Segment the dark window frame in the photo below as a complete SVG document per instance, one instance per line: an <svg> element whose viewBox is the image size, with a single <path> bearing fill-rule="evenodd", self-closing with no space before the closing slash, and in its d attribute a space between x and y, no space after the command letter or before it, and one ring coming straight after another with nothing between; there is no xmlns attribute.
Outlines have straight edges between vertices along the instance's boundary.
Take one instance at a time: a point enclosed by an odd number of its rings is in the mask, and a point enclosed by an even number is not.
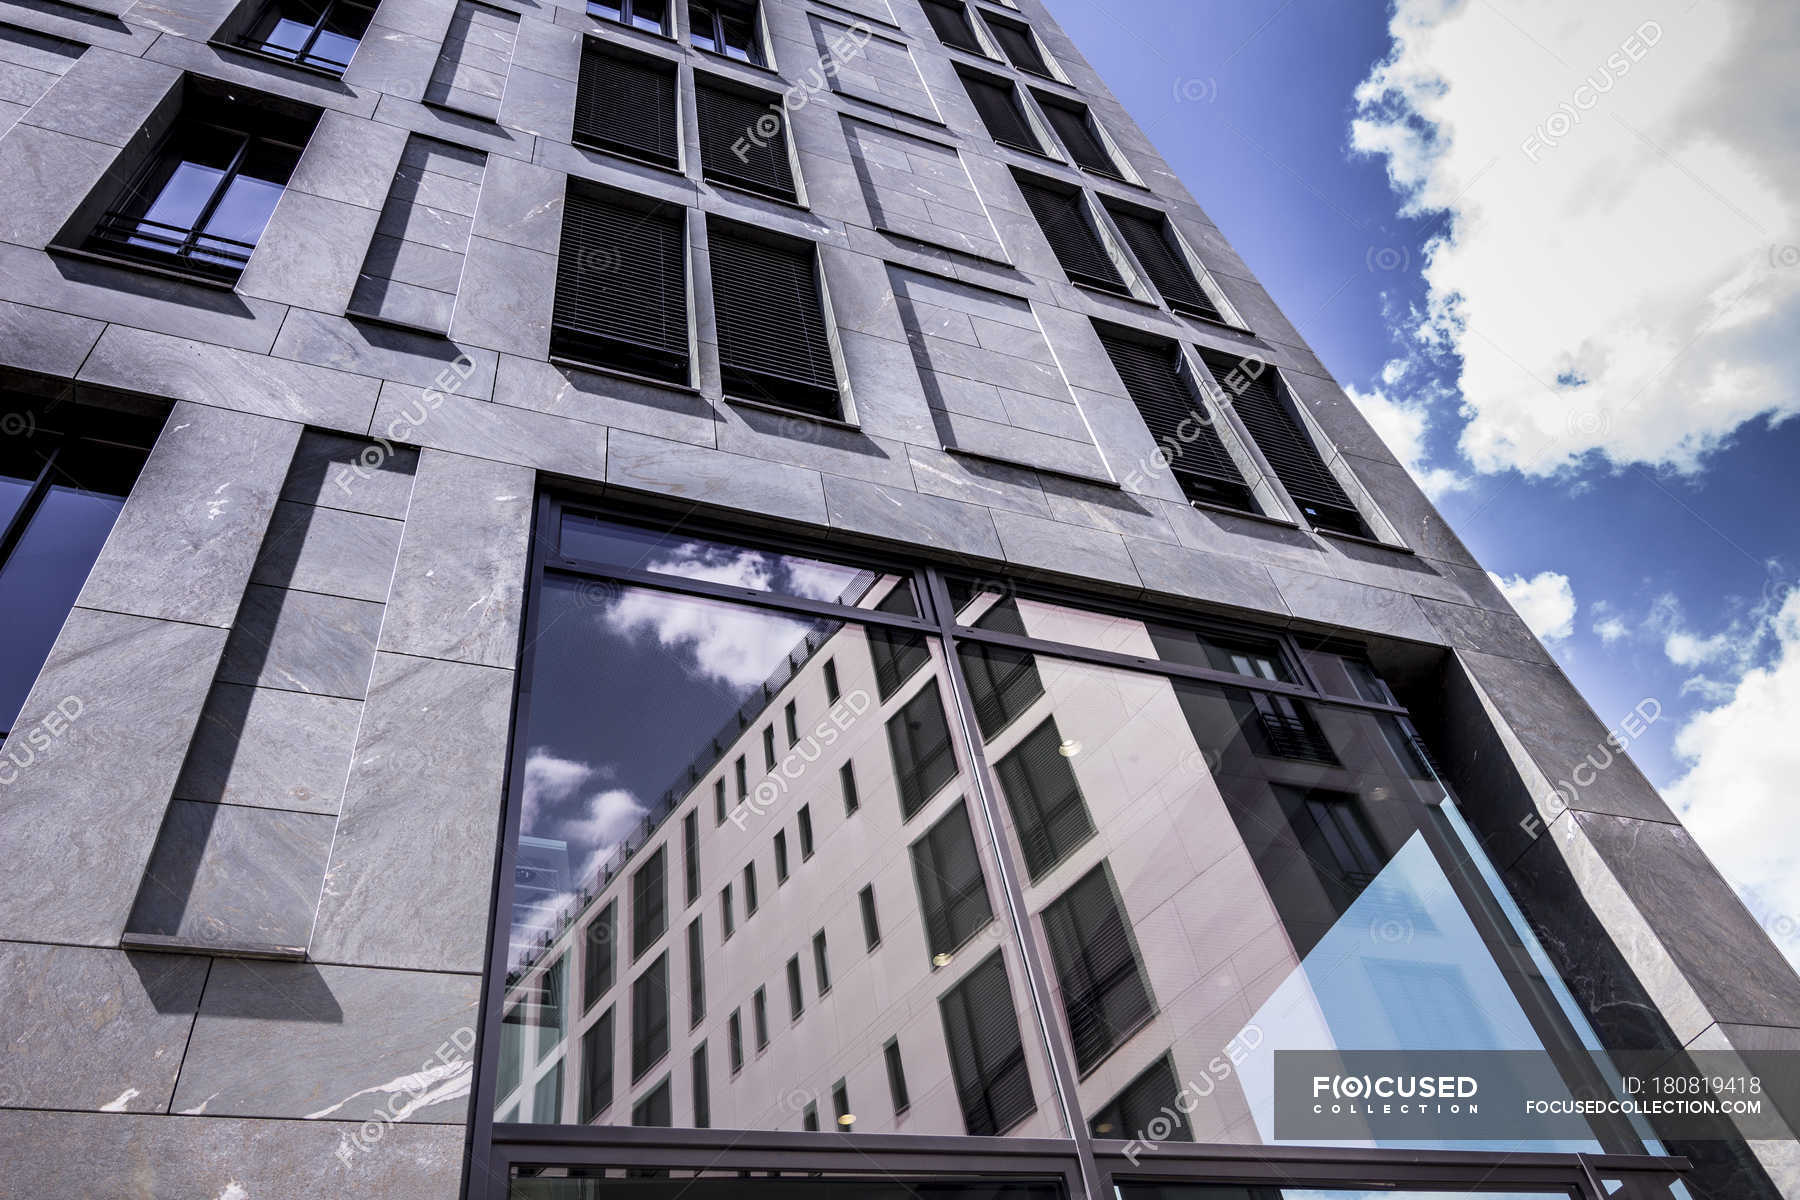
<svg viewBox="0 0 1800 1200"><path fill-rule="evenodd" d="M323 0L316 17L310 18L309 31L296 48L272 47L268 39L283 20L300 21L290 15L293 0L270 0L261 6L232 44L237 48L268 58L340 79L365 38L377 5L369 0ZM346 9L361 11L361 28L357 31L351 57L341 61L313 54L313 50L333 19Z"/></svg>
<svg viewBox="0 0 1800 1200"><path fill-rule="evenodd" d="M689 0L689 42L703 52L768 70L772 65L767 44L767 32L763 25L761 4L755 0ZM727 8L733 6L749 9L749 17L743 18L752 33L745 53L742 57L724 48L730 43L726 35ZM708 9L707 23L711 27L705 36L715 44L708 46L700 43L700 22L694 10L701 7Z"/></svg>
<svg viewBox="0 0 1800 1200"><path fill-rule="evenodd" d="M585 11L587 15L593 19L665 38L673 37L673 8L675 0L647 0L649 4L660 4L664 15L654 28L639 23L636 11L646 0L612 0L611 6L620 10L617 16L601 11L595 11L604 6L594 0L588 0Z"/></svg>

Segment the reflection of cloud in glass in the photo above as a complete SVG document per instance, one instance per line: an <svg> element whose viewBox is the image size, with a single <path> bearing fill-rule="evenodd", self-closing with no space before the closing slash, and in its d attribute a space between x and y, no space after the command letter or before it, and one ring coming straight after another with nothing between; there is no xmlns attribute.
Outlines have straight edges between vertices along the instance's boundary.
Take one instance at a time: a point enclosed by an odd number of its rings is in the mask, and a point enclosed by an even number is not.
<svg viewBox="0 0 1800 1200"><path fill-rule="evenodd" d="M613 777L613 769L558 757L542 746L531 749L526 762L521 830L527 835L558 838L569 845L572 859L580 864L571 882L579 886L589 883L601 866L621 855L621 844L637 826L647 810L628 789L613 788L584 795L590 784ZM567 896L566 892L556 902L533 906L532 917L548 907L543 919L553 922Z"/></svg>
<svg viewBox="0 0 1800 1200"><path fill-rule="evenodd" d="M856 568L802 557L769 554L706 543L690 542L676 546L668 556L646 564L644 569L658 573L826 601L842 601L854 583L868 574Z"/></svg>
<svg viewBox="0 0 1800 1200"><path fill-rule="evenodd" d="M629 637L650 633L666 649L688 653L684 665L692 675L718 680L740 693L764 683L804 638L809 625L734 605L671 596L643 589L627 588L605 611L603 620L617 634ZM742 554L734 562L710 565L706 577L716 582L748 587L761 586L752 580L767 578L762 555Z"/></svg>
<svg viewBox="0 0 1800 1200"><path fill-rule="evenodd" d="M554 936L562 928L565 916L573 911L577 900L575 892L562 891L548 896L527 908L522 917L515 908L513 927L509 945L508 972L516 971L535 956L538 943Z"/></svg>
<svg viewBox="0 0 1800 1200"><path fill-rule="evenodd" d="M596 775L596 769L586 763L557 757L541 746L531 750L527 758L523 790L521 829L528 834L536 834L544 805L559 806Z"/></svg>

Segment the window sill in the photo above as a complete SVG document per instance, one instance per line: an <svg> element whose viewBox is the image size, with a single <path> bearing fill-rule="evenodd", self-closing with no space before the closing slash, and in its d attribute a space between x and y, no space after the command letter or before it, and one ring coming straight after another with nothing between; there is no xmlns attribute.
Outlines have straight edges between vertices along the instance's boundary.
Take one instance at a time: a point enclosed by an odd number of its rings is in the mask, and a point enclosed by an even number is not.
<svg viewBox="0 0 1800 1200"><path fill-rule="evenodd" d="M944 452L954 457L1002 466L1010 469L1034 472L1062 479L1072 480L1086 485L1111 491L1123 491L1123 485L1115 479L1059 468L1046 466L953 446L945 446Z"/></svg>
<svg viewBox="0 0 1800 1200"><path fill-rule="evenodd" d="M1303 530L1302 526L1291 519L1272 516L1258 512L1252 512L1210 502L1189 500L1186 505L1197 510L1216 513L1272 526L1293 530Z"/></svg>
<svg viewBox="0 0 1800 1200"><path fill-rule="evenodd" d="M335 72L325 68L312 66L249 46L218 39L209 39L207 44L217 50L254 59L258 61L286 67L298 72L343 85L343 72Z"/></svg>
<svg viewBox="0 0 1800 1200"><path fill-rule="evenodd" d="M1389 543L1373 538L1314 527L1311 531L1319 536L1365 546L1374 547L1407 556L1416 556L1416 552L1411 547Z"/></svg>
<svg viewBox="0 0 1800 1200"><path fill-rule="evenodd" d="M994 144L1000 148L1024 155L1036 160L1054 164L1060 167L1068 168L1072 165L1068 162L1044 150L1030 147L998 138L993 138Z"/></svg>
<svg viewBox="0 0 1800 1200"><path fill-rule="evenodd" d="M499 122L496 116L476 112L430 98L420 99L421 106L451 116L480 122L484 125L500 128Z"/></svg>
<svg viewBox="0 0 1800 1200"><path fill-rule="evenodd" d="M695 45L690 40L690 45L698 53L716 62L756 72L774 80L786 81L777 68L771 66L755 63Z"/></svg>
<svg viewBox="0 0 1800 1200"><path fill-rule="evenodd" d="M706 183L718 190L775 204L797 212L810 214L810 207L796 197L791 198L760 190L754 187L736 183L726 180L703 176Z"/></svg>
<svg viewBox="0 0 1800 1200"><path fill-rule="evenodd" d="M438 339L448 339L448 330L425 326L372 313L346 309L343 315L348 319Z"/></svg>
<svg viewBox="0 0 1800 1200"><path fill-rule="evenodd" d="M789 408L763 401L727 395L723 397L726 403L735 406L801 420L827 427L859 434L863 432L861 425L854 422L796 409Z"/></svg>
<svg viewBox="0 0 1800 1200"><path fill-rule="evenodd" d="M1114 172L1077 164L1079 170L1085 175L1090 176L1110 182L1143 194L1154 195L1153 191L1146 185Z"/></svg>
<svg viewBox="0 0 1800 1200"><path fill-rule="evenodd" d="M1195 322L1209 328L1213 328L1247 336L1254 338L1256 334L1247 327L1224 320L1213 318L1170 305L1170 311L1179 317Z"/></svg>
<svg viewBox="0 0 1800 1200"><path fill-rule="evenodd" d="M700 389L690 384L676 382L589 362L563 355L551 354L546 358L552 365L580 371L586 373L610 377L678 393L695 396L701 396Z"/></svg>
<svg viewBox="0 0 1800 1200"><path fill-rule="evenodd" d="M1123 301L1153 312L1160 313L1162 308L1158 303L1140 296L1128 290L1120 290L1072 278L1071 283L1079 290L1107 299Z"/></svg>
<svg viewBox="0 0 1800 1200"><path fill-rule="evenodd" d="M175 935L145 934L126 932L118 939L121 949L232 958L241 958L280 961L303 962L306 958L306 948L257 943L215 942Z"/></svg>
<svg viewBox="0 0 1800 1200"><path fill-rule="evenodd" d="M121 255L115 255L79 247L52 244L46 247L46 252L52 255L160 277L223 293L235 294L236 282L179 270Z"/></svg>
<svg viewBox="0 0 1800 1200"><path fill-rule="evenodd" d="M601 155L624 162L652 168L675 176L687 181L686 173L679 161L673 165L666 161L635 154L613 147L598 144L584 139L578 134L571 138L570 145L580 152Z"/></svg>

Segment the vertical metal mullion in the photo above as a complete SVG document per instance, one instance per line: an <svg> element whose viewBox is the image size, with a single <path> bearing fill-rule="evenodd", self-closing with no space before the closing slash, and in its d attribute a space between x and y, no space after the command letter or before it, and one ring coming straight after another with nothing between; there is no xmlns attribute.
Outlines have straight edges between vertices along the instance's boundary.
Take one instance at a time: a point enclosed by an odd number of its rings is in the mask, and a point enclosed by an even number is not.
<svg viewBox="0 0 1800 1200"><path fill-rule="evenodd" d="M1048 972L1031 936L1030 918L1019 879L1003 837L997 806L998 798L968 688L961 669L956 637L954 608L942 572L934 566L921 571L932 611L937 619L947 679L970 762L971 786L985 823L1013 929L1020 946L1033 1010L1071 1142L1075 1147L1088 1200L1105 1200L1105 1185L1080 1108L1077 1072L1058 1034L1055 1016L1048 1001L1052 993Z"/></svg>
<svg viewBox="0 0 1800 1200"><path fill-rule="evenodd" d="M324 27L337 8L337 0L328 0L307 38L303 42L296 56L296 64L306 65L306 60L311 57L313 48Z"/></svg>
<svg viewBox="0 0 1800 1200"><path fill-rule="evenodd" d="M45 460L37 476L4 532L0 537L0 567L3 567L23 536L49 488L52 475L62 449L60 438Z"/></svg>
<svg viewBox="0 0 1800 1200"><path fill-rule="evenodd" d="M206 226L222 201L225 194L241 170L249 148L256 135L248 130L240 133L241 141L231 161L206 204L196 218L183 241L182 248L176 253L180 257L189 257L198 238L202 236Z"/></svg>

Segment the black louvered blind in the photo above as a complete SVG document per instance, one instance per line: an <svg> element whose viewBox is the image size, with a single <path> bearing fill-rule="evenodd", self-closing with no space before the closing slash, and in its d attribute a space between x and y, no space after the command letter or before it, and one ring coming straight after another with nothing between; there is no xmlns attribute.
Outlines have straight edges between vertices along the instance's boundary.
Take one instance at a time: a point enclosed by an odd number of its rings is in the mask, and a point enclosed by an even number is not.
<svg viewBox="0 0 1800 1200"><path fill-rule="evenodd" d="M685 263L685 211L665 204L645 211L620 205L572 187L566 199L553 314L553 350L560 355L680 383L689 381L689 349Z"/></svg>
<svg viewBox="0 0 1800 1200"><path fill-rule="evenodd" d="M1125 1041L1155 1010L1126 923L1103 865L1096 867L1043 911L1042 919L1080 1071L1085 1074Z"/></svg>
<svg viewBox="0 0 1800 1200"><path fill-rule="evenodd" d="M941 999L940 1007L956 1093L969 1136L991 1136L1004 1133L1036 1109L1010 986L1001 953L996 951Z"/></svg>
<svg viewBox="0 0 1800 1200"><path fill-rule="evenodd" d="M1044 147L1029 124L1010 84L963 72L959 72L968 93L991 137L998 143L1040 154L1044 153Z"/></svg>
<svg viewBox="0 0 1800 1200"><path fill-rule="evenodd" d="M977 642L962 642L958 648L978 726L985 740L991 740L1045 693L1031 652ZM1027 633L1015 601L1009 597L993 605L976 623L976 627L1023 636Z"/></svg>
<svg viewBox="0 0 1800 1200"><path fill-rule="evenodd" d="M1158 1121L1170 1130L1164 1141L1193 1141L1193 1134L1178 1105L1171 1106L1169 1101L1181 1093L1182 1085L1177 1082L1171 1059L1165 1054L1090 1118L1090 1128L1095 1137L1116 1140L1129 1139L1150 1128L1153 1121Z"/></svg>
<svg viewBox="0 0 1800 1200"><path fill-rule="evenodd" d="M922 5L929 22L943 44L972 53L981 55L984 51L970 24L964 5L947 0L922 0Z"/></svg>
<svg viewBox="0 0 1800 1200"><path fill-rule="evenodd" d="M1171 471L1189 500L1218 505L1256 513L1252 493L1224 445L1203 404L1181 374L1178 348L1172 343L1151 344L1102 332L1101 341L1150 431L1167 456Z"/></svg>
<svg viewBox="0 0 1800 1200"><path fill-rule="evenodd" d="M1081 192L1067 193L1051 189L1021 178L1018 182L1023 196L1064 269L1072 282L1128 295L1129 289L1102 243Z"/></svg>
<svg viewBox="0 0 1800 1200"><path fill-rule="evenodd" d="M676 64L654 59L611 52L592 38L585 44L577 90L574 132L575 142L672 168L679 166Z"/></svg>
<svg viewBox="0 0 1800 1200"><path fill-rule="evenodd" d="M1159 215L1153 216L1116 205L1108 205L1108 210L1122 236L1157 289L1172 309L1223 323L1223 316L1202 287L1188 263L1172 240L1165 220Z"/></svg>
<svg viewBox="0 0 1800 1200"><path fill-rule="evenodd" d="M1038 93L1039 101L1049 122L1072 159L1081 167L1113 177L1119 177L1119 168L1092 125L1087 111L1083 106L1069 104Z"/></svg>
<svg viewBox="0 0 1800 1200"><path fill-rule="evenodd" d="M1042 723L995 766L1017 832L1030 878L1035 882L1096 833L1053 716Z"/></svg>
<svg viewBox="0 0 1800 1200"><path fill-rule="evenodd" d="M987 19L989 27L1008 61L1016 68L1042 76L1050 77L1052 73L1028 27L988 14Z"/></svg>
<svg viewBox="0 0 1800 1200"><path fill-rule="evenodd" d="M1202 358L1235 409L1279 480L1314 526L1367 537L1368 531L1355 507L1279 394L1275 370L1265 363L1211 351L1201 351Z"/></svg>
<svg viewBox="0 0 1800 1200"><path fill-rule="evenodd" d="M927 937L927 952L933 955L952 953L992 920L993 914L965 803L959 803L910 849Z"/></svg>
<svg viewBox="0 0 1800 1200"><path fill-rule="evenodd" d="M934 678L889 719L886 728L904 818L909 820L957 774L958 767L937 682Z"/></svg>
<svg viewBox="0 0 1800 1200"><path fill-rule="evenodd" d="M753 96L696 78L695 93L703 174L708 179L792 201L797 198L780 98Z"/></svg>
<svg viewBox="0 0 1800 1200"><path fill-rule="evenodd" d="M832 416L839 413L839 393L812 247L769 244L719 223L710 227L712 282L723 383L727 393L792 409Z"/></svg>

